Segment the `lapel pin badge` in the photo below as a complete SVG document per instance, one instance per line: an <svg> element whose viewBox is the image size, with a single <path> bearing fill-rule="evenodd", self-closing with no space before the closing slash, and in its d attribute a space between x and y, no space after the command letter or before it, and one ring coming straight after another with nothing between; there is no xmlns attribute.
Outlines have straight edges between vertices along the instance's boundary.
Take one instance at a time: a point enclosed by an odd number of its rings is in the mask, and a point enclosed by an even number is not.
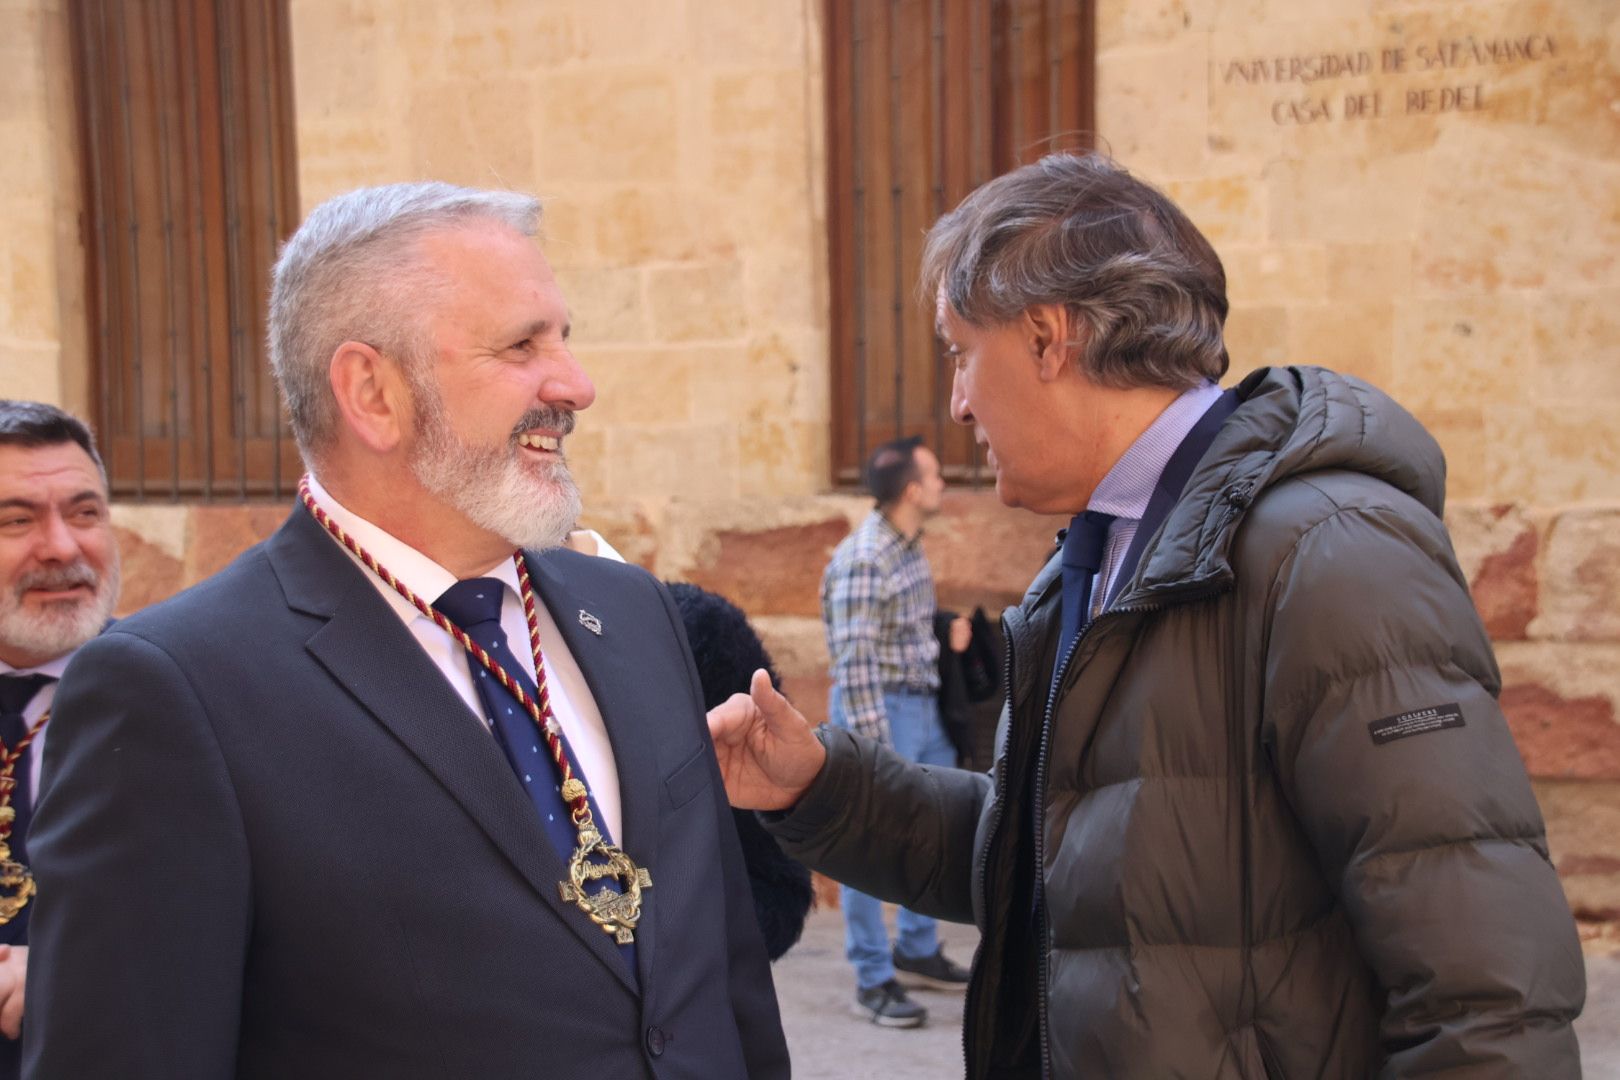
<svg viewBox="0 0 1620 1080"><path fill-rule="evenodd" d="M578 615L578 622L593 634L601 636L603 632L603 628L600 618L580 608Z"/></svg>

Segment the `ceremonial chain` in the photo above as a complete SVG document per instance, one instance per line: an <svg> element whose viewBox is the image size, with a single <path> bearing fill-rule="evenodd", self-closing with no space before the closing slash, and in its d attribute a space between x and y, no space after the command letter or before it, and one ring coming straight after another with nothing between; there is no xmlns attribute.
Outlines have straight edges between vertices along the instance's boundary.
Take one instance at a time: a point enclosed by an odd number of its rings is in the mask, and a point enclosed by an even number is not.
<svg viewBox="0 0 1620 1080"><path fill-rule="evenodd" d="M0 762L0 926L13 920L27 904L36 891L35 882L27 866L11 858L11 835L17 812L10 802L17 784L14 773L23 753L49 721L50 713L48 708L30 727L22 739L13 747L0 746L4 758Z"/></svg>
<svg viewBox="0 0 1620 1080"><path fill-rule="evenodd" d="M542 733L561 782L560 791L578 835L578 845L569 864L569 881L558 883L561 899L582 909L603 931L613 935L619 944L630 944L641 913L641 889L652 887L650 872L637 866L618 846L606 842L594 820L585 783L574 775L562 742L561 730L551 706L541 643L535 596L526 563L520 550L513 552L533 656L538 702L481 646L452 621L399 580L335 522L313 497L307 474L299 482L298 497L318 523L377 576L454 639L517 699ZM623 891L586 892L585 885L605 877L620 879ZM0 885L5 884L5 864L0 862ZM9 762L0 775L9 776Z"/></svg>

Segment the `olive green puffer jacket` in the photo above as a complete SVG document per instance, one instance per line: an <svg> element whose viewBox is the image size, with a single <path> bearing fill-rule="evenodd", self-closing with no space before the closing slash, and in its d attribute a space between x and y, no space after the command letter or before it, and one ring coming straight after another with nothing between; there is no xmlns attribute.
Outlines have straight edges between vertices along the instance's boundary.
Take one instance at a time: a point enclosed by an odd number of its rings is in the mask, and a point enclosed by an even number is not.
<svg viewBox="0 0 1620 1080"><path fill-rule="evenodd" d="M1085 631L1049 704L1061 581L1055 559L1006 615L1009 699L990 776L916 766L845 732L823 731L829 765L793 811L772 821L791 853L862 890L944 918L976 921L982 932L963 1032L968 1077L1145 1078L1579 1077L1573 1021L1584 1001L1584 965L1571 916L1546 850L1543 821L1498 705L1499 673L1442 524L1443 462L1437 446L1411 416L1366 383L1313 368L1257 371L1116 603Z"/></svg>

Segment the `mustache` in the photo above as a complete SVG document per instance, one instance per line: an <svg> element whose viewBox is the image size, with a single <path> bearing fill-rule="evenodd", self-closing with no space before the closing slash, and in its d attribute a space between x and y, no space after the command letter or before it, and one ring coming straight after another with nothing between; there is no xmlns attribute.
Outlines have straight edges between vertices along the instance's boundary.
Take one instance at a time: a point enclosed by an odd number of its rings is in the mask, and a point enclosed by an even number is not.
<svg viewBox="0 0 1620 1080"><path fill-rule="evenodd" d="M530 408L516 423L511 433L513 439L523 432L538 428L558 431L563 436L571 435L576 423L576 418L573 410L552 406Z"/></svg>
<svg viewBox="0 0 1620 1080"><path fill-rule="evenodd" d="M99 588L100 577L87 563L77 562L63 567L43 569L24 573L17 580L16 589L19 596L28 591L36 589L57 591L80 586L87 586L93 589Z"/></svg>

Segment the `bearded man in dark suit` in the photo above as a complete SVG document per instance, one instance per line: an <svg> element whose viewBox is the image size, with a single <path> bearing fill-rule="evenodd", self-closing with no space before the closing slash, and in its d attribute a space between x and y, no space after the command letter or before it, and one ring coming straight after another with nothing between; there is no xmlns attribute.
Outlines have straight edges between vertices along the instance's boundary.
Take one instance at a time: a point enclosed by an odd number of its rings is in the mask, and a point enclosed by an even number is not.
<svg viewBox="0 0 1620 1080"><path fill-rule="evenodd" d="M568 347L568 307L535 237L540 207L532 198L428 183L359 190L320 205L286 245L276 266L269 318L273 367L310 474L286 525L215 578L122 624L80 653L58 705L65 736L52 744L34 851L41 890L27 1048L32 1077L457 1077L728 1078L787 1076L786 1048L742 861L704 723L701 692L675 608L659 583L640 570L556 548L580 510L562 446L595 390Z"/></svg>
<svg viewBox="0 0 1620 1080"><path fill-rule="evenodd" d="M102 630L118 599L120 577L119 555L110 524L107 477L91 432L81 420L50 404L0 399L0 846L0 1034L0 1080L14 1080L20 1073L19 1035L25 1012L30 923L35 892L28 842L57 683L77 650Z"/></svg>

